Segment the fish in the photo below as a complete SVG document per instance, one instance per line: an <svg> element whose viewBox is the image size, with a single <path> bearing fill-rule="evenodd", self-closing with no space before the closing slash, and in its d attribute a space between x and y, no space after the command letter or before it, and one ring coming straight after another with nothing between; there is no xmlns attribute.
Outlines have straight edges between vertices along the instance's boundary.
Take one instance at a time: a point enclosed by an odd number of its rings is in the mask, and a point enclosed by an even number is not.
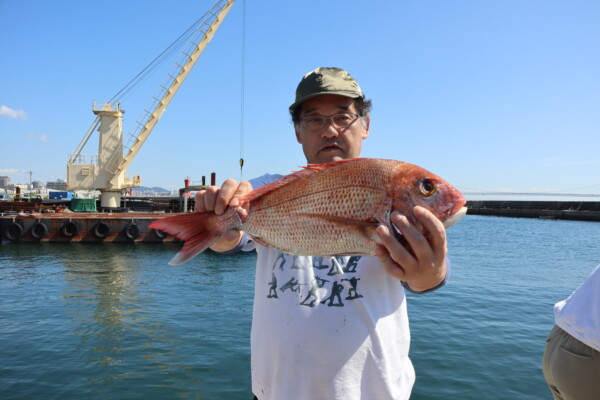
<svg viewBox="0 0 600 400"><path fill-rule="evenodd" d="M238 230L248 233L255 242L294 255L315 256L374 255L379 240L374 231L381 224L385 225L393 232L400 235L390 222L392 212L397 211L406 216L411 223L420 227L412 211L416 205L429 209L447 228L456 223L466 214L466 201L460 191L438 176L416 165L400 161L374 158L354 158L322 164L311 164L272 183L264 185L240 198L240 204L248 213L244 213L238 208L229 207L221 216L211 212L199 212L161 218L152 222L149 227L163 231L184 241L183 247L168 264L173 265L182 264L208 248L230 230Z"/></svg>

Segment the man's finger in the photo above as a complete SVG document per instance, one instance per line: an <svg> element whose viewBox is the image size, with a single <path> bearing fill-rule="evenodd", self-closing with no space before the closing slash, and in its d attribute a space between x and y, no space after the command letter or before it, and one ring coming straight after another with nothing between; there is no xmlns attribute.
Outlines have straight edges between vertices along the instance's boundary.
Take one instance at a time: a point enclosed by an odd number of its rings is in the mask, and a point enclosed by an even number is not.
<svg viewBox="0 0 600 400"><path fill-rule="evenodd" d="M196 193L195 198L195 204L194 211L197 212L202 212L206 211L204 205L204 197L206 194L206 190L201 190Z"/></svg>
<svg viewBox="0 0 600 400"><path fill-rule="evenodd" d="M414 210L415 217L423 226L428 234L427 234L429 243L435 254L443 253L445 257L447 243L446 238L446 231L442 222L429 211L423 207L417 206Z"/></svg>
<svg viewBox="0 0 600 400"><path fill-rule="evenodd" d="M238 207L242 205L240 202L240 198L243 197L252 191L253 189L249 181L242 181L237 188L236 192L234 193L232 198L229 204L232 207Z"/></svg>
<svg viewBox="0 0 600 400"><path fill-rule="evenodd" d="M388 227L383 225L377 226L376 233L380 240L380 244L385 247L391 259L396 263L404 268L411 268L411 266L415 264L415 260L411 253L398 241L393 233L389 231Z"/></svg>
<svg viewBox="0 0 600 400"><path fill-rule="evenodd" d="M216 199L214 210L215 214L220 215L224 213L230 202L238 187L238 183L233 179L227 179L223 184Z"/></svg>
<svg viewBox="0 0 600 400"><path fill-rule="evenodd" d="M376 255L379 259L387 273L396 278L400 280L405 280L406 273L402 266L395 262L390 255L387 249L383 246L377 246L375 250Z"/></svg>
<svg viewBox="0 0 600 400"><path fill-rule="evenodd" d="M405 216L399 216L394 213L392 216L392 221L398 228L403 235L414 254L418 264L421 265L424 263L427 265L434 261L434 252L431 245L423 233L413 225L409 223ZM432 214L430 214L432 218L436 217ZM423 211L428 212L427 210L423 209Z"/></svg>
<svg viewBox="0 0 600 400"><path fill-rule="evenodd" d="M198 192L195 198L196 203L195 206L195 211L200 212L210 212L214 211L214 204L219 188L215 186L210 186L205 189Z"/></svg>

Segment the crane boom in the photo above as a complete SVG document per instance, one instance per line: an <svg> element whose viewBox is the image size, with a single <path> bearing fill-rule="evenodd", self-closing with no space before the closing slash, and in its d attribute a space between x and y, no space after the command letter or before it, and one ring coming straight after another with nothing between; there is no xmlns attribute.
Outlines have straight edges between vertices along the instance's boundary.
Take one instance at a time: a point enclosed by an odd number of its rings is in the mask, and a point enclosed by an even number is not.
<svg viewBox="0 0 600 400"><path fill-rule="evenodd" d="M119 159L118 155L111 159L109 166L116 165L113 171L115 175L111 181L114 184L120 171L124 171L131 163L152 131L169 104L210 41L221 24L223 20L231 8L235 0L226 1L222 0L216 2L210 11L205 15L206 19L200 26L197 31L196 40L192 39L190 43L194 47L190 55L184 50L183 55L188 58L181 66L178 62L173 67L178 70L175 74L169 73L165 81L158 90L162 92L161 97L155 96L152 98L151 103L154 107L153 111L148 112L146 121L137 125L142 128L135 134L130 134L131 141L126 146L128 152L120 162L114 161Z"/></svg>
<svg viewBox="0 0 600 400"><path fill-rule="evenodd" d="M184 49L179 60L174 64L155 94L128 135L128 142L124 144L122 134L122 111L119 104L106 103L97 109L94 102L93 111L98 117L76 150L67 163L67 184L70 190L80 189L85 190L101 190L101 207L119 207L122 192L127 188L141 186L140 176L129 179L125 177L126 170L140 150L173 98L234 4L235 0L217 0L212 7L203 17L188 44L188 48ZM100 132L98 164L80 164L79 154L96 126Z"/></svg>

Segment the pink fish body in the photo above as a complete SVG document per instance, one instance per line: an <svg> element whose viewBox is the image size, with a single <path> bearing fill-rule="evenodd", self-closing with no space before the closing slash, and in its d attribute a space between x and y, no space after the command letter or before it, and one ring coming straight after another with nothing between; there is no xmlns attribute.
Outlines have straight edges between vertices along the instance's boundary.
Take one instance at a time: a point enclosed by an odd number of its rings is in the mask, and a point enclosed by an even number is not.
<svg viewBox="0 0 600 400"><path fill-rule="evenodd" d="M418 205L428 209L448 227L458 221L466 213L465 200L460 192L442 179L418 166L393 160L358 158L317 165L312 165L253 191L240 200L249 203L247 218L243 222L235 209L229 208L221 217L211 213L195 213L162 218L153 222L150 227L162 230L185 241L184 246L169 264L176 265L184 262L206 249L230 230L241 230L251 235L256 242L290 254L318 256L351 255L374 255L377 244L374 231L379 224L387 225L391 230L390 216L393 210L405 215L411 223L416 223L412 208Z"/></svg>

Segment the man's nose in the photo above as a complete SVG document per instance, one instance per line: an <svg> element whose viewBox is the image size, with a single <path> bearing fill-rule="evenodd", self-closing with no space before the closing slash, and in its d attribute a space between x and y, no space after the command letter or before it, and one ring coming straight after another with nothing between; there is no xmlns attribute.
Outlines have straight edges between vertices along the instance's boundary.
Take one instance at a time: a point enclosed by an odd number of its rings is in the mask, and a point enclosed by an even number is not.
<svg viewBox="0 0 600 400"><path fill-rule="evenodd" d="M326 138L331 138L339 136L339 130L332 122L330 118L329 120L327 120L321 134L321 137Z"/></svg>

